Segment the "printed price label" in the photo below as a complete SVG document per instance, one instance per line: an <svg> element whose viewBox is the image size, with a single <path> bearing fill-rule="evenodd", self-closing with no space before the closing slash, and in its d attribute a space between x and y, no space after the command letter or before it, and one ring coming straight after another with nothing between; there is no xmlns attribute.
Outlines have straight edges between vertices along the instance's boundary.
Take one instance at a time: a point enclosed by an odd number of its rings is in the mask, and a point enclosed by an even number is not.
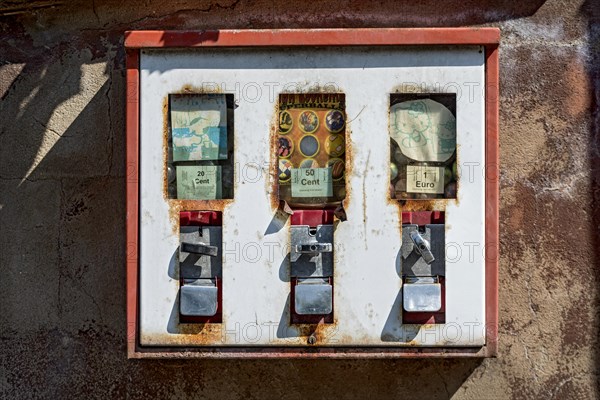
<svg viewBox="0 0 600 400"><path fill-rule="evenodd" d="M292 168L291 185L292 197L329 197L333 196L333 192L331 168Z"/></svg>
<svg viewBox="0 0 600 400"><path fill-rule="evenodd" d="M428 193L433 194L444 193L444 167L437 167L421 166L407 165L407 192L412 193Z"/></svg>
<svg viewBox="0 0 600 400"><path fill-rule="evenodd" d="M221 166L176 166L177 184L177 199L207 200L218 199L222 198L221 173Z"/></svg>

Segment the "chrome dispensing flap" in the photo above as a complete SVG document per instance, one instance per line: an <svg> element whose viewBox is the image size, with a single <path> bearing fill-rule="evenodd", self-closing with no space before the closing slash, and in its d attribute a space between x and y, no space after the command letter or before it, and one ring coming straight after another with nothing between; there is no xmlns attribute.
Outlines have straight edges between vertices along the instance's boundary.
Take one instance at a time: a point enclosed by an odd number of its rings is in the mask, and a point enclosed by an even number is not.
<svg viewBox="0 0 600 400"><path fill-rule="evenodd" d="M441 285L437 277L405 277L405 281L403 285L403 307L406 312L435 312L440 310L442 297L441 292Z"/></svg>
<svg viewBox="0 0 600 400"><path fill-rule="evenodd" d="M206 317L213 316L217 313L218 299L218 288L211 279L199 279L197 280L186 280L185 284L180 289L180 314L184 316L191 316Z"/></svg>
<svg viewBox="0 0 600 400"><path fill-rule="evenodd" d="M332 313L333 306L332 301L333 297L332 285L327 283L322 279L307 279L295 286L295 294L294 301L296 313L302 315L324 315Z"/></svg>

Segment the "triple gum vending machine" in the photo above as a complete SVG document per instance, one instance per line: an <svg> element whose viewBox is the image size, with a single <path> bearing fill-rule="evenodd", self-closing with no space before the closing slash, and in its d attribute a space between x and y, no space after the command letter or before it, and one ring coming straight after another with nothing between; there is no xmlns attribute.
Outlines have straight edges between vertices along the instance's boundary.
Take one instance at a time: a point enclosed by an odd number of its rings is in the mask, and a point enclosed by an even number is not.
<svg viewBox="0 0 600 400"><path fill-rule="evenodd" d="M458 29L372 29L173 32L138 31L126 33L128 93L128 349L130 357L400 357L431 356L483 357L495 355L497 324L498 155L497 96L499 30L492 28Z"/></svg>

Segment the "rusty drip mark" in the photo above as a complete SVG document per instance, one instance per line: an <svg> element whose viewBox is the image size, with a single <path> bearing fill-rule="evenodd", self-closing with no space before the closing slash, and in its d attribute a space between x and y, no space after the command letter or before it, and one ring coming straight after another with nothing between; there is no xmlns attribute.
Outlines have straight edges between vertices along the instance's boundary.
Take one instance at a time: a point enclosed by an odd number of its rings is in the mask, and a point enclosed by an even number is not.
<svg viewBox="0 0 600 400"><path fill-rule="evenodd" d="M366 186L366 182L367 174L369 166L370 158L371 153L369 151L367 158L364 169L363 174L362 194L363 200L362 207L363 205L363 222L364 238L365 250L368 250L367 237L368 237L367 232L367 219L368 221L367 212L367 205Z"/></svg>
<svg viewBox="0 0 600 400"><path fill-rule="evenodd" d="M325 323L323 317L317 324L293 324L298 333L297 335L298 339L303 340L310 345L322 345L324 346L332 344L328 340L335 340L336 345L339 339L336 335L338 328L338 323L334 313L334 319L332 323Z"/></svg>
<svg viewBox="0 0 600 400"><path fill-rule="evenodd" d="M271 211L273 211L280 208L279 187L278 158L277 156L279 121L279 103L275 101L275 108L273 117L270 126L270 138L269 142L270 146L269 151L269 173L267 177L265 177L266 182L265 184L265 188L270 194ZM287 212L285 208L282 209Z"/></svg>
<svg viewBox="0 0 600 400"><path fill-rule="evenodd" d="M349 184L348 183L349 178L352 174L354 169L353 164L354 157L353 148L351 145L351 136L352 132L350 127L346 123L345 146L345 169L344 182L346 194L344 200L342 200L340 205L342 209L343 213L343 219L338 216L341 221L347 220L346 210L350 204L350 200L352 192Z"/></svg>
<svg viewBox="0 0 600 400"><path fill-rule="evenodd" d="M223 344L223 328L221 323L204 323L202 324L177 324L178 329L177 333L145 335L142 339L142 343L157 344L163 345L167 342L169 346L207 346Z"/></svg>
<svg viewBox="0 0 600 400"><path fill-rule="evenodd" d="M459 196L460 182L460 178L462 174L462 170L460 175L459 173L458 175L458 169L460 165L459 162L459 157L461 144L457 141L456 145L455 154L455 158L454 162L456 163L457 167L457 175L455 178L456 185L455 194L455 198L453 199L448 199L450 200L454 200L456 206L460 205L459 204ZM484 176L484 183L485 181L485 174Z"/></svg>
<svg viewBox="0 0 600 400"><path fill-rule="evenodd" d="M204 86L200 87L188 84L183 85L181 90L173 92L173 94L219 94L224 92L218 85L212 86Z"/></svg>

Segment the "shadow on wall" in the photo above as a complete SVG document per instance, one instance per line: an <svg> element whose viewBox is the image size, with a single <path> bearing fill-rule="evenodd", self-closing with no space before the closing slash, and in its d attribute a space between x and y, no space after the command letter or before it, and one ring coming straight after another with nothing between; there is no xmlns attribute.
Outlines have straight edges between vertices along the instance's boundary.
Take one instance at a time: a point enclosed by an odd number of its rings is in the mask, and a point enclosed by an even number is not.
<svg viewBox="0 0 600 400"><path fill-rule="evenodd" d="M539 0L522 4L511 1L455 1L444 3L444 13L439 12L439 1L370 3L354 1L347 9L321 18L324 9L339 10L338 3L314 3L292 7L274 3L254 5L250 14L233 16L228 6L165 5L148 17L146 7L126 11L110 23L95 22L90 5L71 5L94 30L81 34L78 24L58 17L69 12L60 6L40 12L43 20L57 18L62 25L37 28L26 5L0 9L0 22L12 36L2 43L0 126L0 260L3 276L0 282L0 337L9 339L0 356L0 364L9 366L5 379L15 389L26 381L47 395L80 395L98 389L110 395L133 393L132 397L173 393L163 388L176 384L182 393L197 394L196 384L213 396L251 397L248 393L259 392L262 397L279 397L283 389L292 397L391 397L441 399L453 396L479 365L496 361L466 360L385 360L161 361L127 362L125 351L125 240L124 63L120 37L125 29L193 28L201 14L207 29L232 28L354 27L377 26L457 26L498 22L532 16L544 2ZM600 227L600 114L600 44L588 50L593 57L588 74L595 96L591 109L593 124L589 158L594 171L593 194L594 225ZM596 0L587 0L580 10L589 20L589 31L598 37L600 7ZM46 44L33 43L29 30L47 29ZM104 11L119 12L119 5L104 5ZM22 9L27 12L19 16L4 16ZM250 7L236 1L231 7ZM600 252L599 237L592 238Z"/></svg>
<svg viewBox="0 0 600 400"><path fill-rule="evenodd" d="M0 328L2 337L10 336L21 342L31 335L57 330L67 335L76 335L83 330L118 331L124 327L125 286L124 281L124 129L122 100L124 84L123 53L101 43L103 39L118 42L119 34L105 34L102 39L95 33L75 37L69 42L32 43L32 39L16 17L0 17L3 33L0 67L0 205L0 258L3 274L0 284Z"/></svg>

